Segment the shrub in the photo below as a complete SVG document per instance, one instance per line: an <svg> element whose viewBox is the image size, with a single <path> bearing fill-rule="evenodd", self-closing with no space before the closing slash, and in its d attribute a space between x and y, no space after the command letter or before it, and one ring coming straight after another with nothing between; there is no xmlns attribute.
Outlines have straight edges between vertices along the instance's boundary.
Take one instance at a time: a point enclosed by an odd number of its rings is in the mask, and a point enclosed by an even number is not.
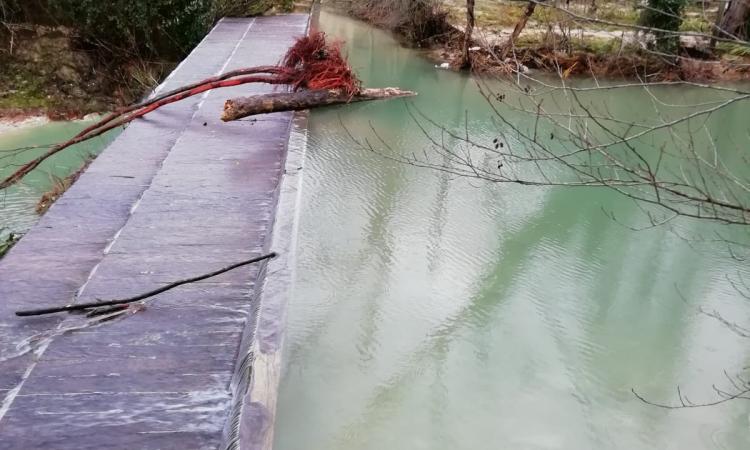
<svg viewBox="0 0 750 450"><path fill-rule="evenodd" d="M418 44L431 38L450 32L451 28L447 21L448 13L441 7L441 3L437 0L353 0L349 7L349 12L353 15L385 28L392 30L402 35L410 42Z"/></svg>
<svg viewBox="0 0 750 450"><path fill-rule="evenodd" d="M216 19L223 16L248 16L261 14L274 7L285 10L292 6L292 0L74 0L0 0L0 19L11 21L50 25L65 25L75 29L84 40L120 56L156 56L169 59L176 59L185 55L205 34Z"/></svg>
<svg viewBox="0 0 750 450"><path fill-rule="evenodd" d="M723 53L734 56L741 57L750 57L750 46L745 45L726 42L721 42L717 44L717 49Z"/></svg>
<svg viewBox="0 0 750 450"><path fill-rule="evenodd" d="M673 31L675 32L679 31L682 21L682 14L686 6L687 0L647 0L648 8L644 8L640 16L639 22L643 26L655 28L668 31L654 32L656 39L656 46L659 51L670 53L676 53L679 42L679 36L669 32Z"/></svg>
<svg viewBox="0 0 750 450"><path fill-rule="evenodd" d="M106 46L113 46L124 52L134 51L141 55L159 55L165 57L177 57L186 53L203 36L213 20L212 0L114 0L110 1L92 0L48 0L51 14L77 29L86 40Z"/></svg>

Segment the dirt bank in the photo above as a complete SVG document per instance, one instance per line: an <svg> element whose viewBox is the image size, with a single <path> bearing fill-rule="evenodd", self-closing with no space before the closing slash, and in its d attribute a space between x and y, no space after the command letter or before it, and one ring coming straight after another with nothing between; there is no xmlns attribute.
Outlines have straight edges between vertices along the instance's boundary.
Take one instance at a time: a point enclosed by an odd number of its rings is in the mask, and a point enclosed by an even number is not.
<svg viewBox="0 0 750 450"><path fill-rule="evenodd" d="M750 48L720 42L712 51L710 41L710 11L687 12L680 31L699 33L679 36L680 46L675 55L663 54L653 48L655 35L627 27L638 24L639 10L610 2L600 2L599 8L593 11L586 5L570 4L570 14L591 17L611 23L621 23L624 27L615 27L597 22L576 21L562 9L537 7L515 44L514 51L502 58L498 58L509 39L514 26L522 15L525 2L501 2L477 2L476 10L477 24L472 35L474 63L472 68L476 72L502 75L528 69L570 75L627 78L652 81L727 81L750 80ZM464 1L446 0L443 5L449 10L448 21L461 37L435 49L431 56L457 67L460 57L459 45L463 41Z"/></svg>
<svg viewBox="0 0 750 450"><path fill-rule="evenodd" d="M750 61L746 58L736 59L708 58L703 55L691 56L687 50L676 57L666 57L647 51L619 45L619 42L613 42L604 48L597 45L586 44L566 47L559 42L520 42L508 57L502 59L498 56L502 50L502 44L487 44L483 39L473 39L472 50L472 71L484 75L506 76L535 71L558 74L564 76L585 76L623 78L645 81L690 81L699 82L744 81L750 80ZM439 64L448 63L450 68L458 70L461 59L461 38L433 45L426 55Z"/></svg>
<svg viewBox="0 0 750 450"><path fill-rule="evenodd" d="M27 117L46 116L54 120L79 118L89 113L107 111L119 105L128 104L148 91L171 65L140 62L136 59L115 61L108 61L92 49L83 47L72 30L64 27L51 27L21 24L9 24L0 35L0 118L7 122L16 122Z"/></svg>

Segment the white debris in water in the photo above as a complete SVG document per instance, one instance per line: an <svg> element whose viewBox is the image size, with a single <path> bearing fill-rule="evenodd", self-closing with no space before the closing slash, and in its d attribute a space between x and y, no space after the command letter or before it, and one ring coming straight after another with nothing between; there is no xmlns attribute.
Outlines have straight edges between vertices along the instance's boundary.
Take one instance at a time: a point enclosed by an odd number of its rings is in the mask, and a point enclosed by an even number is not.
<svg viewBox="0 0 750 450"><path fill-rule="evenodd" d="M447 62L445 62L439 65L435 65L436 68L444 69L448 69L450 68L450 64Z"/></svg>
<svg viewBox="0 0 750 450"><path fill-rule="evenodd" d="M504 58L504 63L509 64L513 64L517 66L516 69L519 72L523 74L530 72L530 68L527 66L518 62L514 59L509 57Z"/></svg>

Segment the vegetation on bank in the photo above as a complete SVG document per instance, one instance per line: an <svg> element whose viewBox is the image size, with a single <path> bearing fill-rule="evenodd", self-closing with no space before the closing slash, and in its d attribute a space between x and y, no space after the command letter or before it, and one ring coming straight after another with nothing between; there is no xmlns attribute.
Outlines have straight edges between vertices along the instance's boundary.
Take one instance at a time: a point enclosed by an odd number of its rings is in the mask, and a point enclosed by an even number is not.
<svg viewBox="0 0 750 450"><path fill-rule="evenodd" d="M563 70L566 74L585 73L625 76L654 72L659 79L742 79L750 77L750 48L745 41L750 33L750 8L739 8L748 2L731 2L727 9L724 1L654 0L636 1L578 0L551 2L496 0L343 0L326 2L342 6L348 14L398 33L407 42L420 47L433 47L436 59L484 73L511 73L521 65L542 70ZM289 11L295 6L293 0L119 0L105 3L97 0L0 0L0 116L47 113L54 118L76 117L135 102L165 76L205 34L219 17L256 15L274 11ZM470 3L474 19L472 40L463 39ZM514 67L504 63L508 56L514 56ZM720 38L712 39L697 37L696 33Z"/></svg>
<svg viewBox="0 0 750 450"><path fill-rule="evenodd" d="M376 25L393 31L405 38L407 42L420 46L427 45L443 39L454 31L448 20L448 11L441 2L433 0L360 0L359 1L337 2L339 6L344 8L348 14Z"/></svg>
<svg viewBox="0 0 750 450"><path fill-rule="evenodd" d="M293 6L291 0L121 0L105 2L97 0L0 0L0 116L8 116L46 113L55 118L75 117L131 103L144 95L190 51L220 17L258 15L274 10L288 11Z"/></svg>
<svg viewBox="0 0 750 450"><path fill-rule="evenodd" d="M417 46L439 43L433 49L435 58L463 68L471 66L474 71L504 74L513 73L520 67L564 72L567 76L575 73L632 77L648 74L660 80L680 79L701 80L750 78L750 49L747 39L750 34L750 7L740 8L749 2L726 2L719 0L694 1L690 0L647 0L643 1L581 0L560 1L464 0L350 0L345 9L354 16L395 31ZM463 37L466 29L472 29L471 39L467 41ZM418 21L398 21L404 17L421 17ZM410 14L416 7L420 14ZM468 17L473 17L473 23L469 26Z"/></svg>

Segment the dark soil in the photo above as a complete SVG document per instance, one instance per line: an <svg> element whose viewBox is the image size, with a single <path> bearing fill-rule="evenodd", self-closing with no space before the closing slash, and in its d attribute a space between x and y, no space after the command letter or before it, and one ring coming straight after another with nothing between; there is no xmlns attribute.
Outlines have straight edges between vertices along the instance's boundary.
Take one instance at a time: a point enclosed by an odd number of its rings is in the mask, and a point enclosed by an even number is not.
<svg viewBox="0 0 750 450"><path fill-rule="evenodd" d="M50 27L15 24L0 32L0 118L20 118L25 116L46 114L53 119L68 119L80 117L89 113L107 111L119 105L129 104L150 90L163 73L172 66L165 64L149 65L136 61L114 60L105 56L101 49L84 48L70 29L63 27Z"/></svg>

